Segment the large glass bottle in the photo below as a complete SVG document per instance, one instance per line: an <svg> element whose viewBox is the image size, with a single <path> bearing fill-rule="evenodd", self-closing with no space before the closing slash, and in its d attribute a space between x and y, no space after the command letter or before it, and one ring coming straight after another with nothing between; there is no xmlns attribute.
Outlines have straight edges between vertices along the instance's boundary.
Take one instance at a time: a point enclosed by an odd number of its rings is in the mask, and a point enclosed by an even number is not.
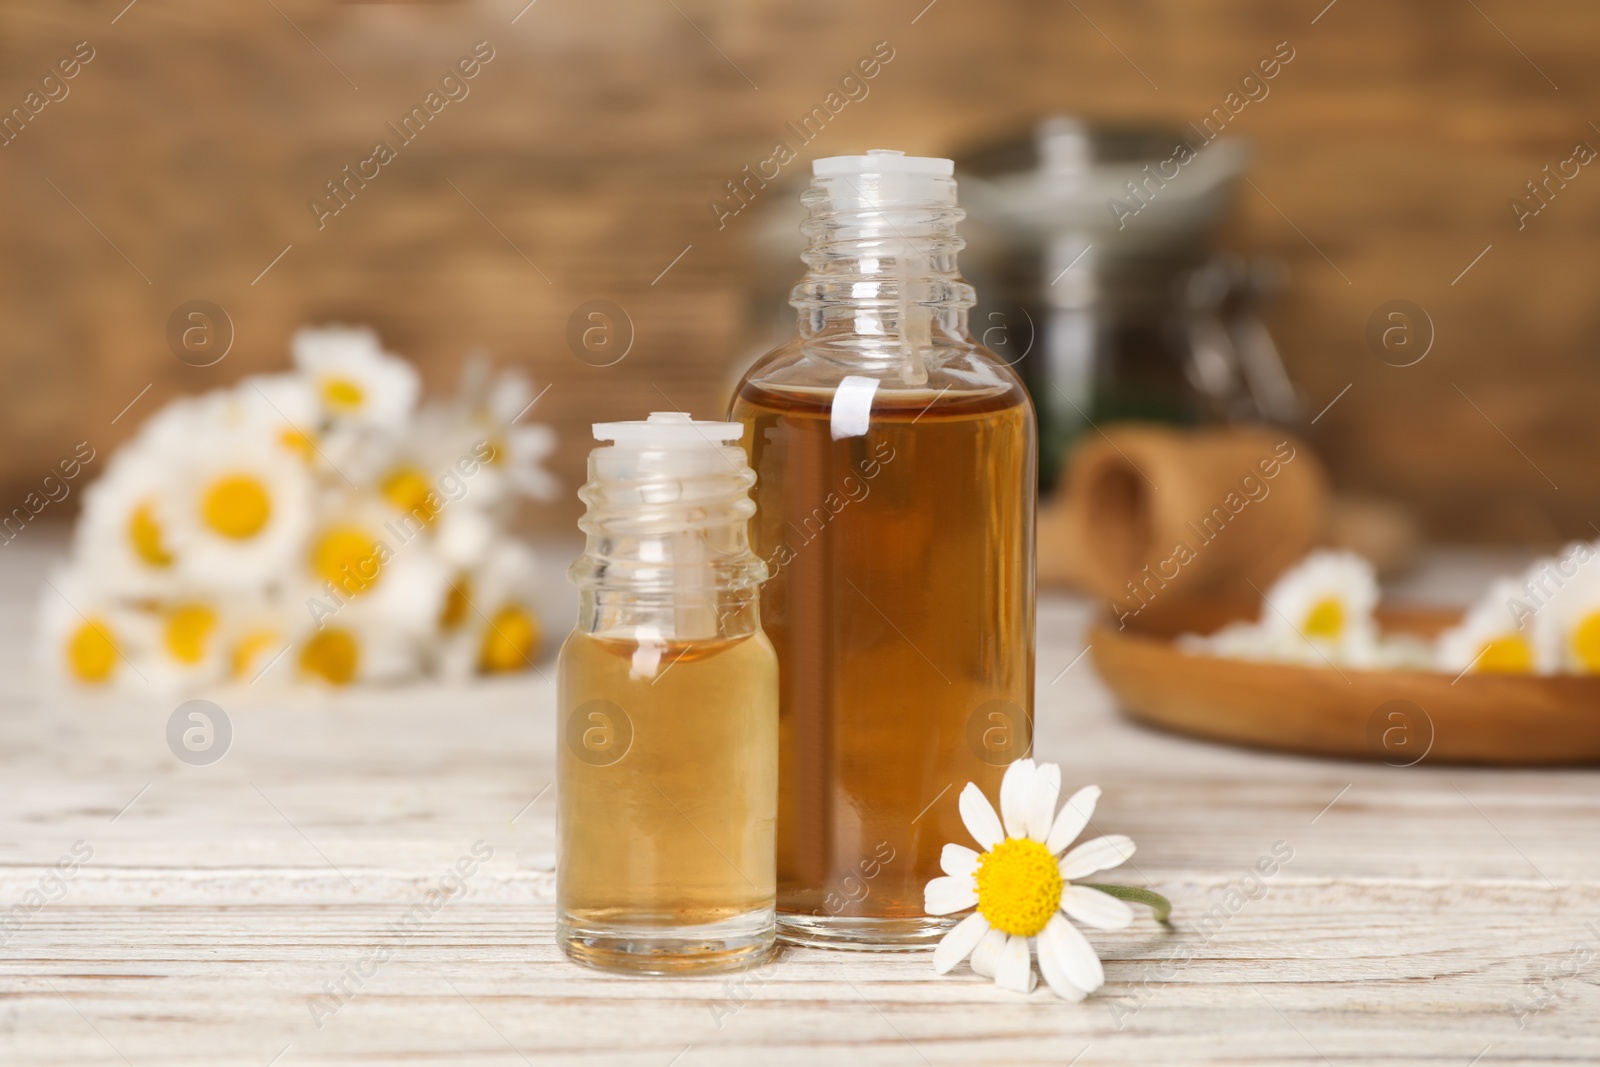
<svg viewBox="0 0 1600 1067"><path fill-rule="evenodd" d="M938 871L943 844L967 841L955 801L968 780L995 794L1004 766L1032 749L1036 418L1024 388L1002 360L973 340L966 319L975 294L956 272L958 206L950 161L878 152L817 160L807 193L808 274L793 290L799 334L752 366L735 393L730 417L743 424L757 483L752 543L771 573L761 592L763 622L780 662L780 785L777 874L779 934L791 940L844 947L907 947L934 942L950 924L923 911L923 887Z"/></svg>
<svg viewBox="0 0 1600 1067"><path fill-rule="evenodd" d="M595 436L615 444L593 450L585 487L587 550L568 572L580 591L579 621L560 652L558 690L558 941L569 956L590 965L644 973L673 973L745 966L765 955L774 939L774 829L777 799L777 666L772 647L760 628L757 589L766 569L748 546L753 475L737 445L742 426L692 421L686 414L654 413L648 421L596 425Z"/></svg>

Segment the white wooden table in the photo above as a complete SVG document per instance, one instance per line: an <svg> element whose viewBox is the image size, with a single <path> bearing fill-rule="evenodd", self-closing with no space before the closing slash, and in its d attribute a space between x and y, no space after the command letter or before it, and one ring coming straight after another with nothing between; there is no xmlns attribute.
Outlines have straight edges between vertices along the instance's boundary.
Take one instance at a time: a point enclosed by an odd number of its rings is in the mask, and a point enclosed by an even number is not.
<svg viewBox="0 0 1600 1067"><path fill-rule="evenodd" d="M936 979L925 954L858 955L796 949L739 978L627 979L590 972L566 962L552 944L552 686L536 677L470 689L422 688L287 700L240 696L223 701L235 732L228 754L212 766L187 766L170 753L163 733L173 703L69 700L43 686L26 664L33 602L46 545L16 543L0 553L0 919L76 847L93 854L0 948L0 1064L227 1064L618 1063L660 1067L714 1064L1129 1063L1596 1063L1600 1054L1600 774L1364 765L1244 752L1152 732L1119 718L1086 657L1062 674L1080 651L1085 606L1060 598L1040 605L1039 749L1072 783L1104 786L1097 827L1134 836L1140 851L1119 873L1172 897L1178 929L1167 933L1143 917L1128 931L1092 936L1106 960L1107 987L1084 1005L1004 994L966 971ZM1294 858L1230 912L1227 894L1278 841ZM478 841L493 854L446 903L427 893Z"/></svg>

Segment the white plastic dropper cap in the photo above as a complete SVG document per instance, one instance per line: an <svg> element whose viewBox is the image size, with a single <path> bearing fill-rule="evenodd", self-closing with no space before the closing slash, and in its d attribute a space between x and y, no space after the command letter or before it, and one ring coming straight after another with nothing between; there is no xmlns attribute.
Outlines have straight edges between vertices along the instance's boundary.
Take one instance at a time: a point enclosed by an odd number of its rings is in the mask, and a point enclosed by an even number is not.
<svg viewBox="0 0 1600 1067"><path fill-rule="evenodd" d="M951 177L953 173L953 161L945 158L907 156L899 150L873 149L864 155L846 155L820 158L813 161L813 174L817 177L848 177L865 174L886 175L909 175L931 177Z"/></svg>
<svg viewBox="0 0 1600 1067"><path fill-rule="evenodd" d="M646 420L592 424L594 439L601 441L611 441L623 448L688 448L709 446L740 440L745 428L737 423L696 421L685 412L651 412Z"/></svg>

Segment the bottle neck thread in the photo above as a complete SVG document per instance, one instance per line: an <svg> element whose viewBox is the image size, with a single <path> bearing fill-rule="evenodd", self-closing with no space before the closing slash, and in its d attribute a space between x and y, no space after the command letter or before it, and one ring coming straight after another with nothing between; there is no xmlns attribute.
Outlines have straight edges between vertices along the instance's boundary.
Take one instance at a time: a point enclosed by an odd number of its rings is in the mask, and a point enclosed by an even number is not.
<svg viewBox="0 0 1600 1067"><path fill-rule="evenodd" d="M613 469L612 456L618 449L597 449L590 455L589 480L578 494L588 508L578 525L588 537L585 552L569 569L569 578L581 588L660 594L755 587L765 578L765 565L751 552L747 527L756 507L748 493L756 478L737 446L715 446L704 450L698 469L685 469L680 460L665 469L653 469L649 460L628 459L625 470Z"/></svg>
<svg viewBox="0 0 1600 1067"><path fill-rule="evenodd" d="M578 524L588 537L585 552L567 571L580 590L579 630L652 641L703 641L750 632L757 624L755 601L768 569L749 547L748 527L756 506L748 494L756 478L739 446L685 436L734 426L691 423L686 416L656 415L647 423L613 424L618 444L590 452L588 481L578 493L588 508Z"/></svg>
<svg viewBox="0 0 1600 1067"><path fill-rule="evenodd" d="M802 255L808 274L791 290L791 304L799 311L798 328L802 341L826 343L867 358L905 358L908 351L926 348L934 334L968 342L967 312L975 303L974 289L959 276L956 259L966 242L956 234L956 225L966 215L957 204L953 178L923 176L889 183L861 174L816 177L802 198L810 213L802 228L810 243Z"/></svg>

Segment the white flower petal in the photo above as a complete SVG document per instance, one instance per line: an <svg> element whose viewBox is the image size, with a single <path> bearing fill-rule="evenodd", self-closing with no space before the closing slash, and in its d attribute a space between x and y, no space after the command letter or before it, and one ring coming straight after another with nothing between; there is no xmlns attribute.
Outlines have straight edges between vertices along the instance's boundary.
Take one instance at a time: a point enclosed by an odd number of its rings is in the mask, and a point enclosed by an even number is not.
<svg viewBox="0 0 1600 1067"><path fill-rule="evenodd" d="M434 541L438 553L448 562L460 568L472 568L484 559L499 530L495 516L484 509L456 504L438 516Z"/></svg>
<svg viewBox="0 0 1600 1067"><path fill-rule="evenodd" d="M977 868L980 858L979 853L965 846L953 843L949 843L944 846L941 856L941 867L945 874L955 877L972 878Z"/></svg>
<svg viewBox="0 0 1600 1067"><path fill-rule="evenodd" d="M1060 861L1059 868L1062 877L1070 881L1082 878L1095 872L1116 867L1133 855L1136 847L1133 841L1125 835L1108 835L1087 841L1068 852Z"/></svg>
<svg viewBox="0 0 1600 1067"><path fill-rule="evenodd" d="M1061 998L1076 1002L1084 1000L1088 994L1072 983L1067 974L1058 955L1056 944L1052 939L1040 936L1036 945L1040 971L1050 988Z"/></svg>
<svg viewBox="0 0 1600 1067"><path fill-rule="evenodd" d="M969 956L990 930L989 924L980 913L973 912L945 934L936 947L933 956L934 968L937 974L946 974L958 963Z"/></svg>
<svg viewBox="0 0 1600 1067"><path fill-rule="evenodd" d="M977 894L972 877L941 877L931 880L925 887L925 910L932 915L946 915L972 907L977 903Z"/></svg>
<svg viewBox="0 0 1600 1067"><path fill-rule="evenodd" d="M1035 987L1036 977L1032 964L1028 938L1018 935L1012 935L1005 944L998 959L994 980L997 987L1008 991L1020 993L1031 993Z"/></svg>
<svg viewBox="0 0 1600 1067"><path fill-rule="evenodd" d="M553 452L556 446L555 433L549 427L540 425L527 425L513 428L510 432L507 448L509 462L508 467L513 485L524 495L543 500L554 499L560 491L561 482L538 465L541 460Z"/></svg>
<svg viewBox="0 0 1600 1067"><path fill-rule="evenodd" d="M1104 982L1104 972L1097 954L1086 938L1061 915L1057 914L1051 918L1039 936L1040 942L1049 941L1051 953L1066 979L1074 986L1088 993L1097 990Z"/></svg>
<svg viewBox="0 0 1600 1067"><path fill-rule="evenodd" d="M1026 836L1028 811L1035 774L1035 767L1032 759L1020 759L1011 763L1003 778L1000 791L1000 806L1006 835L1011 838L1021 838Z"/></svg>
<svg viewBox="0 0 1600 1067"><path fill-rule="evenodd" d="M1048 838L1060 792L1060 769L1058 764L1042 764L1037 766L1032 788L1032 795L1027 804L1026 831L1028 837L1043 844Z"/></svg>
<svg viewBox="0 0 1600 1067"><path fill-rule="evenodd" d="M994 978L1000 955L1007 943L1008 937L1003 931L991 928L971 954L970 965L973 971L985 977Z"/></svg>
<svg viewBox="0 0 1600 1067"><path fill-rule="evenodd" d="M1132 923L1134 916L1131 907L1123 901L1099 890L1080 885L1071 885L1065 889L1061 906L1068 916L1084 924L1098 929L1109 930L1123 929Z"/></svg>
<svg viewBox="0 0 1600 1067"><path fill-rule="evenodd" d="M966 828L983 849L987 850L1004 840L1005 836L1000 820L993 807L975 783L968 782L959 799L959 810Z"/></svg>
<svg viewBox="0 0 1600 1067"><path fill-rule="evenodd" d="M1046 847L1053 854L1065 849L1082 831L1092 816L1101 793L1099 786L1085 786L1076 792L1057 815L1046 840Z"/></svg>

